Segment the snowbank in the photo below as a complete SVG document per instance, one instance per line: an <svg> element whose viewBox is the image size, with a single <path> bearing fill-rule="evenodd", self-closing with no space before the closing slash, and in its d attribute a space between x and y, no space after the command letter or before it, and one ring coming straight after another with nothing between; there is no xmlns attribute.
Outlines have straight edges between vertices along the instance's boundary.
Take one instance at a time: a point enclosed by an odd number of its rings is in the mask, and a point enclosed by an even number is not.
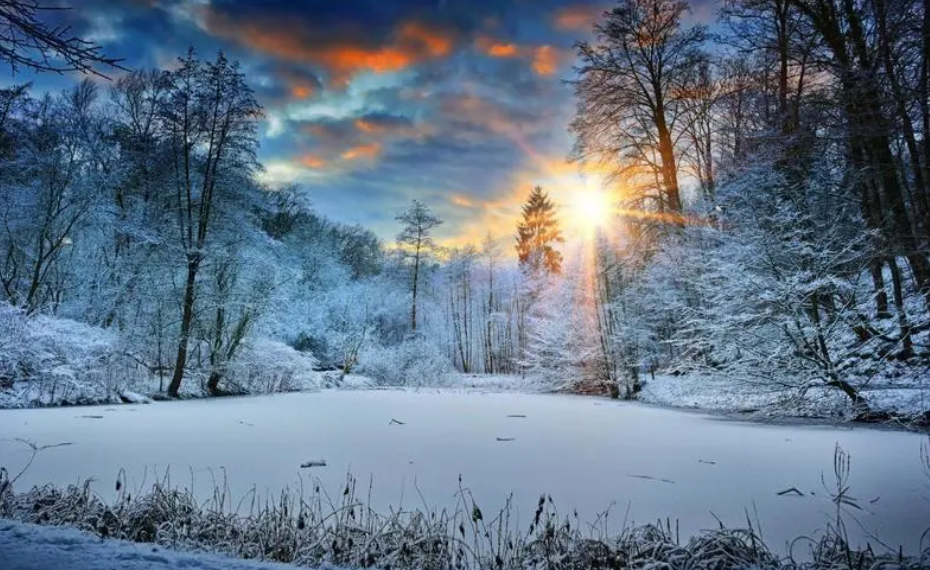
<svg viewBox="0 0 930 570"><path fill-rule="evenodd" d="M151 544L141 544L118 540L109 540L71 528L39 526L0 519L0 567L6 570L133 570L294 570L293 566L281 564L243 560L203 553L182 553ZM323 569L335 569L329 565Z"/></svg>
<svg viewBox="0 0 930 570"><path fill-rule="evenodd" d="M654 378L647 378L639 397L642 402L657 405L727 412L756 413L767 416L822 417L849 419L852 410L849 398L838 390L822 386L810 388L802 396L797 388L789 388L730 377L691 373L678 375L657 374ZM876 378L864 384L861 393L873 410L916 416L930 410L930 376L903 376Z"/></svg>

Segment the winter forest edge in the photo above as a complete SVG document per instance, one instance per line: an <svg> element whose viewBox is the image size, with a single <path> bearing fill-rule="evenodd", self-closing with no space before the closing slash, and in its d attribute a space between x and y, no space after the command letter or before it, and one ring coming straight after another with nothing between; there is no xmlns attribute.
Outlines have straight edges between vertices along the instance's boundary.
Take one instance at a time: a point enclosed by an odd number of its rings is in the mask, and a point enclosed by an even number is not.
<svg viewBox="0 0 930 570"><path fill-rule="evenodd" d="M391 215L392 232L329 218L303 185L276 180L261 151L273 116L248 65L222 50L191 49L157 69L132 68L102 46L51 23L56 8L31 0L0 0L0 64L70 78L67 89L46 90L27 80L0 84L0 415L0 566L7 562L122 568L128 561L205 569L271 561L310 567L442 569L753 568L773 570L930 567L926 510L930 452L930 340L930 5L912 0L723 0L700 19L685 0L623 0L585 15L571 54L571 73L558 79L576 106L570 122L554 126L572 139L567 163L598 188L519 187L519 212L507 226L488 224L468 244L443 239L452 221L426 193ZM411 476L420 502L413 507L373 499L376 476L390 486ZM414 25L397 32L403 41L447 56L445 46ZM629 500L622 524L587 510L603 498ZM508 44L481 46L496 57L537 57L539 51ZM673 503L681 519L644 519L633 507L666 508ZM180 465L190 469L190 486L169 476ZM116 470L115 487L99 481L103 469ZM892 429L851 429L846 423L875 423ZM537 499L513 493L550 485ZM560 512L550 492L573 498ZM367 498L355 478L370 474ZM720 526L710 531L702 518L708 512ZM746 517L732 528L734 504Z"/></svg>
<svg viewBox="0 0 930 570"><path fill-rule="evenodd" d="M566 244L559 231L559 209L539 187L529 196L519 228L490 228L483 243L457 248L438 248L431 231L443 222L418 200L399 216L397 243L384 243L364 228L331 222L315 212L298 187L262 184L256 154L263 111L236 62L189 53L171 71L128 71L102 88L89 79L62 94L34 95L26 84L2 91L2 307L1 400L7 407L116 401L124 390L169 396L297 390L339 384L344 374L359 373L378 385L452 385L459 374L519 375L521 385L636 397L646 376L674 373L665 383L721 379L772 395L764 403L788 413L839 413L851 418L925 413L930 291L928 157L927 59L919 26L904 7L857 4L827 18L830 2L728 2L711 32L705 27L683 23L687 4L662 0L624 1L594 23L594 40L577 43L575 143L576 164L608 172L610 219L585 239Z"/></svg>

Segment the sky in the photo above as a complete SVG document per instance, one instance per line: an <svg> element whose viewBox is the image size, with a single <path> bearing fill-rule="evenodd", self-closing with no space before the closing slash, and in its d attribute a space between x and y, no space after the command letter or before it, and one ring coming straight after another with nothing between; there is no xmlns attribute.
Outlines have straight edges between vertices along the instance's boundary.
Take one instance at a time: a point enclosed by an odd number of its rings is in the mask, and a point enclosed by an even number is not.
<svg viewBox="0 0 930 570"><path fill-rule="evenodd" d="M499 236L513 235L520 205L536 183L544 186L559 205L569 204L574 194L600 184L594 175L579 175L577 166L565 162L573 142L567 128L574 110L572 87L564 82L573 76L574 42L588 36L593 22L611 3L607 0L83 0L70 2L74 9L57 15L79 35L100 44L108 55L119 57L130 68L170 67L192 46L201 57L212 57L219 49L240 62L268 116L262 130L260 157L266 169L262 176L273 184L297 183L318 211L340 222L362 224L391 241L399 228L394 217L414 199L421 199L446 221L435 234L444 245L476 243L489 231ZM74 77L7 75L0 79L4 84L32 80L39 89L64 88Z"/></svg>

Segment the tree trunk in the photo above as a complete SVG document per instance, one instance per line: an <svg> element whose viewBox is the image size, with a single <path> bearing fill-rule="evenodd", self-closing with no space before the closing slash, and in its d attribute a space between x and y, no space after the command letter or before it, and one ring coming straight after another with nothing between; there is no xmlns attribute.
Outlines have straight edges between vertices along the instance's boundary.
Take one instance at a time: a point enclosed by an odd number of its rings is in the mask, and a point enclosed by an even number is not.
<svg viewBox="0 0 930 570"><path fill-rule="evenodd" d="M880 260L874 260L870 265L870 270L873 282L873 287L875 292L876 312L877 319L885 319L891 316L889 311L888 298L882 271L882 264Z"/></svg>
<svg viewBox="0 0 930 570"><path fill-rule="evenodd" d="M417 320L417 302L418 282L418 278L420 258L420 244L418 241L416 249L412 291L411 327L414 333L416 332Z"/></svg>
<svg viewBox="0 0 930 570"><path fill-rule="evenodd" d="M183 306L181 326L176 360L172 378L168 388L168 395L173 398L179 397L179 392L184 375L184 370L187 362L189 339L193 321L196 278L200 262L196 259L189 259Z"/></svg>
<svg viewBox="0 0 930 570"><path fill-rule="evenodd" d="M889 265L891 270L893 295L896 308L897 316L902 342L902 348L899 356L904 359L909 358L913 355L913 342L911 334L911 328L908 320L904 301L901 272L896 260L891 258Z"/></svg>
<svg viewBox="0 0 930 570"><path fill-rule="evenodd" d="M664 111L661 107L656 119L656 124L658 132L659 151L662 164L662 181L665 188L665 202L672 214L676 216L677 225L684 225L681 217L682 205L677 176L677 167L675 159L673 142L664 117Z"/></svg>

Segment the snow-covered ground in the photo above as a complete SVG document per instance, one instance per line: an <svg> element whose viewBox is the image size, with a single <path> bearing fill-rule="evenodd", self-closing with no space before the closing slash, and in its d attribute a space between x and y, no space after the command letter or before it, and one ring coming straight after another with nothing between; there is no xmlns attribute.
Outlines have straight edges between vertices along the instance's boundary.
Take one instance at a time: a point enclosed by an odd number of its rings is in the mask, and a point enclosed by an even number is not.
<svg viewBox="0 0 930 570"><path fill-rule="evenodd" d="M46 527L4 520L0 520L0 568L7 570L147 570L293 570L292 566L241 560L204 553L180 553L150 544L138 544L116 540L105 540L90 534L70 528Z"/></svg>
<svg viewBox="0 0 930 570"><path fill-rule="evenodd" d="M749 411L758 411L768 415L811 416L821 417L848 413L850 406L849 398L835 388L812 388L803 399L797 399L798 391L759 383L743 382L723 376L685 374L681 375L657 375L653 378L648 376L638 399L645 403L677 407L730 412ZM930 373L917 377L885 378L868 383L860 392L875 410L913 414L919 414L930 410Z"/></svg>
<svg viewBox="0 0 930 570"><path fill-rule="evenodd" d="M529 521L539 495L547 492L568 515L575 509L588 522L613 503L611 528L618 530L625 523L648 523L667 516L680 521L682 535L717 526L717 518L730 526L743 526L748 512L761 523L764 538L775 548L796 536L814 533L830 522L835 507L828 497L835 445L840 444L852 457L851 493L862 510L853 509L847 525L854 538L875 534L888 544L917 550L921 533L930 526L930 481L921 466L920 449L926 438L913 433L818 426L775 426L728 421L699 414L583 397L458 391L331 391L109 407L0 410L0 464L15 474L27 460L31 449L14 439L24 438L38 445L74 444L43 450L15 487L21 491L32 484L71 484L91 476L95 490L105 498L115 497L114 486L119 469L126 469L128 485L141 491L169 467L172 485L189 486L207 498L216 480L225 478L234 497L244 497L254 485L260 496L309 484L315 477L337 497L349 471L359 478L361 488L373 481L372 503L376 509L454 506L459 476L487 512L498 509L512 492L523 523ZM323 460L327 466L301 469L301 463ZM798 493L777 494L793 487Z"/></svg>

